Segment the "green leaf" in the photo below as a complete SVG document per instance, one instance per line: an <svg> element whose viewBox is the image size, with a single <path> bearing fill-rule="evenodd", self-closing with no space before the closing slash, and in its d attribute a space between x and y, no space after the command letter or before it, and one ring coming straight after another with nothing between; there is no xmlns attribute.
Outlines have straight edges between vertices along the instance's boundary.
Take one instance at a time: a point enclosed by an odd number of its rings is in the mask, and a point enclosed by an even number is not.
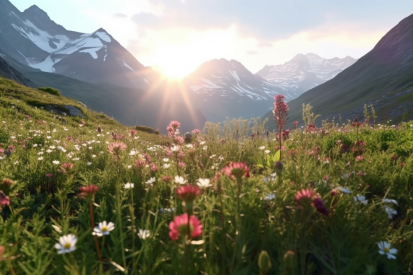
<svg viewBox="0 0 413 275"><path fill-rule="evenodd" d="M272 159L274 163L275 163L275 162L280 160L281 151L279 149L274 155Z"/></svg>

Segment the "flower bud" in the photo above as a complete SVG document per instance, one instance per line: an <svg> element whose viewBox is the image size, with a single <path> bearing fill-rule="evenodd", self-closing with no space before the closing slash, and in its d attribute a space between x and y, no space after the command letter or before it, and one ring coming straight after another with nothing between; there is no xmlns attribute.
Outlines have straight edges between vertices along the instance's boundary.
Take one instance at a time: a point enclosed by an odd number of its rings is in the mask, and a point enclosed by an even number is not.
<svg viewBox="0 0 413 275"><path fill-rule="evenodd" d="M271 260L267 251L263 250L260 254L258 259L258 263L260 270L260 274L266 274L271 268Z"/></svg>

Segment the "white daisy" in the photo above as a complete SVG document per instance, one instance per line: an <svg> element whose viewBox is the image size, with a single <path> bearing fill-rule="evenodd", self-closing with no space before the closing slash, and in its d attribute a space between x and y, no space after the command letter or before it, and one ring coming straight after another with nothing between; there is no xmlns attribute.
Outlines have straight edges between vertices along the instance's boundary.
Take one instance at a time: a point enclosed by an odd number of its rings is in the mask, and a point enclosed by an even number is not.
<svg viewBox="0 0 413 275"><path fill-rule="evenodd" d="M338 191L339 189L342 193L346 194L350 194L351 193L351 189L350 191L347 187L338 187Z"/></svg>
<svg viewBox="0 0 413 275"><path fill-rule="evenodd" d="M59 162L61 161L56 160L52 161L53 163L53 164L57 165L61 163Z"/></svg>
<svg viewBox="0 0 413 275"><path fill-rule="evenodd" d="M390 207L386 205L385 208L386 213L388 214L388 218L391 219L393 218L393 216L397 215L397 211Z"/></svg>
<svg viewBox="0 0 413 275"><path fill-rule="evenodd" d="M398 250L394 248L391 248L391 244L385 241L382 241L378 243L379 251L379 252L381 255L385 255L389 258L387 259L396 259L395 253L396 254Z"/></svg>
<svg viewBox="0 0 413 275"><path fill-rule="evenodd" d="M273 193L271 193L267 195L264 199L268 201L268 200L272 200L277 196Z"/></svg>
<svg viewBox="0 0 413 275"><path fill-rule="evenodd" d="M202 188L206 188L212 186L210 183L210 180L208 179L200 179L202 178L198 179L197 185Z"/></svg>
<svg viewBox="0 0 413 275"><path fill-rule="evenodd" d="M153 177L151 178L147 181L144 183L152 185L156 180L156 179L157 178Z"/></svg>
<svg viewBox="0 0 413 275"><path fill-rule="evenodd" d="M356 202L360 202L365 205L367 205L368 201L369 200L366 200L365 196L361 195L359 196L354 196L354 201Z"/></svg>
<svg viewBox="0 0 413 275"><path fill-rule="evenodd" d="M70 253L76 249L76 245L77 239L74 235L70 234L68 235L66 235L59 238L59 243L57 243L55 244L55 248L58 249L58 254Z"/></svg>
<svg viewBox="0 0 413 275"><path fill-rule="evenodd" d="M179 176L175 176L175 182L182 185L187 183L187 179L186 181L183 177Z"/></svg>
<svg viewBox="0 0 413 275"><path fill-rule="evenodd" d="M114 228L114 223L111 222L107 223L106 221L102 221L104 222L100 222L94 229L94 233L98 236L107 235L109 235L110 231L112 231L115 227Z"/></svg>
<svg viewBox="0 0 413 275"><path fill-rule="evenodd" d="M396 200L392 199L390 199L384 198L383 201L383 203L394 203L392 204L398 205L398 202Z"/></svg>
<svg viewBox="0 0 413 275"><path fill-rule="evenodd" d="M148 238L150 236L150 232L149 230L145 230L139 229L139 233L138 234L139 238L144 239Z"/></svg>
<svg viewBox="0 0 413 275"><path fill-rule="evenodd" d="M170 166L170 164L166 164L166 162L163 166L163 168L168 169Z"/></svg>
<svg viewBox="0 0 413 275"><path fill-rule="evenodd" d="M262 146L258 147L258 149L263 150L265 149L265 146Z"/></svg>
<svg viewBox="0 0 413 275"><path fill-rule="evenodd" d="M134 188L134 183L126 183L124 186L125 189L129 189Z"/></svg>

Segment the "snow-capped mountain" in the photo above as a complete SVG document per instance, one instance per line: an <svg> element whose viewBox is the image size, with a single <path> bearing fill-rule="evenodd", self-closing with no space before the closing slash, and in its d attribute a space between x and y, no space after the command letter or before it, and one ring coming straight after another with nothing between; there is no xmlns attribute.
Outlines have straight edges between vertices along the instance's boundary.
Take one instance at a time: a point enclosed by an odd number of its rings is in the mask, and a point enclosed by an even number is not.
<svg viewBox="0 0 413 275"><path fill-rule="evenodd" d="M150 80L151 70L146 68L110 35L104 29L100 29L90 34L81 33L70 31L52 21L46 13L35 5L21 12L17 9L7 0L0 0L0 44L5 52L14 59L33 68L46 72L56 73L80 80L93 83L111 83L117 85L132 87L146 87Z"/></svg>
<svg viewBox="0 0 413 275"><path fill-rule="evenodd" d="M294 98L311 89L333 78L342 71L356 62L356 59L348 56L344 58L339 58L325 59L315 54L310 53L306 54L298 54L291 60L281 65L270 66L266 66L257 73L266 80L280 88L286 93L290 94Z"/></svg>
<svg viewBox="0 0 413 275"><path fill-rule="evenodd" d="M256 101L263 101L272 100L275 95L283 91L281 86L272 83L259 76L253 74L243 66L240 62L233 60L220 59L210 61L203 64L194 72L187 77L185 81L190 91L197 94L201 97L205 97L205 101L213 97L226 97L238 99L244 98ZM294 98L287 93L285 95L289 100Z"/></svg>
<svg viewBox="0 0 413 275"><path fill-rule="evenodd" d="M185 92L190 99L192 104L203 112L209 120L215 122L224 120L225 117L236 118L240 117L249 118L259 116L262 112L270 109L273 105L273 97L282 92L288 100L294 99L288 93L284 93L283 89L277 85L265 80L261 77L253 74L248 70L239 62L235 60L216 59L204 63L195 71L186 77L183 81L183 87L185 87Z"/></svg>

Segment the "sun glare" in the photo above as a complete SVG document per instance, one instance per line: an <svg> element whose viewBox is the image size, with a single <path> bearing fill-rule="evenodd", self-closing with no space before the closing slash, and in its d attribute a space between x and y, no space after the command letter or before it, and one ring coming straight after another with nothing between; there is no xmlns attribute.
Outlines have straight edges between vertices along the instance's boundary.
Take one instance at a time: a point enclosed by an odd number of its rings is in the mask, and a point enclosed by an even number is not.
<svg viewBox="0 0 413 275"><path fill-rule="evenodd" d="M191 67L186 66L183 64L177 64L173 62L171 62L175 64L165 64L156 67L156 70L160 71L166 78L173 79L181 79L190 74L193 70Z"/></svg>

